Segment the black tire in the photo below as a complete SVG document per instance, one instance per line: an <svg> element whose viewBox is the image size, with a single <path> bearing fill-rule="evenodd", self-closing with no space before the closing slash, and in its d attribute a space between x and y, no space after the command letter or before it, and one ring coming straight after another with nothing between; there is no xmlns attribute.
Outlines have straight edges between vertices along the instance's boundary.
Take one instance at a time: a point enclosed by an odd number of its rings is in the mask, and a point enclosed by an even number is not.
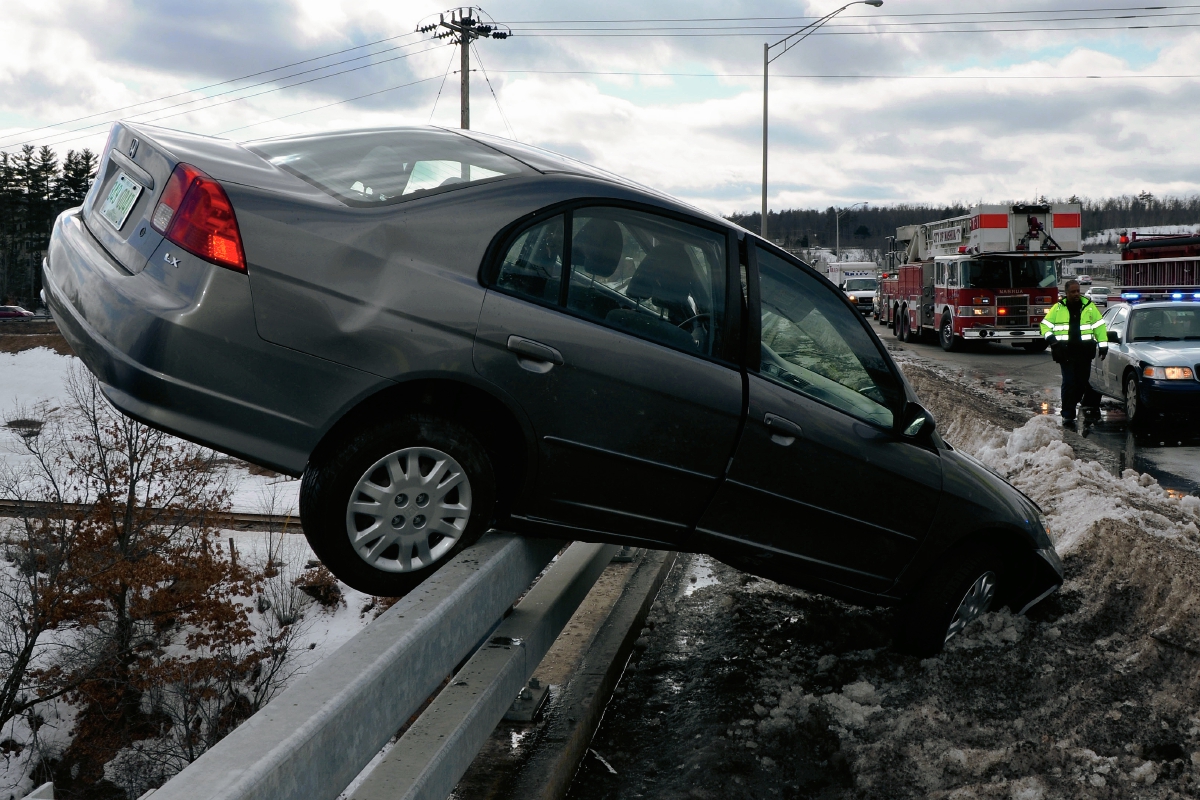
<svg viewBox="0 0 1200 800"><path fill-rule="evenodd" d="M980 614L997 607L996 599L1001 589L1004 561L998 550L990 547L952 551L931 573L897 612L897 630L894 644L897 650L922 657L928 657L941 652L947 640ZM968 593L978 591L980 583L988 580L990 575L991 592L984 602L977 593L973 602Z"/></svg>
<svg viewBox="0 0 1200 800"><path fill-rule="evenodd" d="M1039 342L1025 343L1020 345L1025 351L1034 354L1041 353L1048 349L1049 343L1044 339Z"/></svg>
<svg viewBox="0 0 1200 800"><path fill-rule="evenodd" d="M1141 401L1138 391L1138 381L1136 373L1130 372L1125 377L1123 392L1127 424L1131 430L1143 430L1146 426L1149 416L1145 404Z"/></svg>
<svg viewBox="0 0 1200 800"><path fill-rule="evenodd" d="M944 351L951 352L961 349L962 344L962 340L954 334L952 322L950 317L946 315L943 319L939 328L939 343Z"/></svg>
<svg viewBox="0 0 1200 800"><path fill-rule="evenodd" d="M912 342L912 333L910 327L908 309L902 309L899 324L899 333L898 338L903 342Z"/></svg>
<svg viewBox="0 0 1200 800"><path fill-rule="evenodd" d="M892 335L895 337L899 337L900 314L898 309L893 309L893 313L891 323Z"/></svg>
<svg viewBox="0 0 1200 800"><path fill-rule="evenodd" d="M485 450L476 437L460 424L433 415L412 413L359 430L342 442L316 453L304 473L299 497L302 528L314 552L336 577L357 590L377 596L403 596L480 537L491 524L496 504L495 473ZM439 455L448 456L442 486L447 486L442 514L435 521L436 500L412 484L423 479ZM372 529L382 532L379 537L360 539L359 547L383 547L370 564L351 541L350 525L369 536ZM366 525L372 516L361 514L350 515L350 502L369 500L378 508L376 525ZM401 473L401 481L380 462L393 456L406 459L408 477ZM375 500L357 490L360 486L384 496ZM411 552L401 555L401 541L413 541ZM464 506L467 513L454 516L454 505ZM398 537L395 544L386 544L383 536ZM423 538L426 554L421 558L419 541ZM419 487L438 493L428 483Z"/></svg>

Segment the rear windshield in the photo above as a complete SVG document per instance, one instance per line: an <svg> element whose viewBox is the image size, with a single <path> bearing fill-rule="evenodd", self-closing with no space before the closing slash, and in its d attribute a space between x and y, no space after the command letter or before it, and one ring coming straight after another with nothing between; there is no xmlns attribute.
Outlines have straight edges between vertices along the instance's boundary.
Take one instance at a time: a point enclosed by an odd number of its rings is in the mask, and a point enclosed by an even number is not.
<svg viewBox="0 0 1200 800"><path fill-rule="evenodd" d="M358 132L260 141L249 144L249 149L265 159L351 205L366 206L395 203L476 184L533 172L521 162L468 138L449 132L425 129L395 129L386 131Z"/></svg>

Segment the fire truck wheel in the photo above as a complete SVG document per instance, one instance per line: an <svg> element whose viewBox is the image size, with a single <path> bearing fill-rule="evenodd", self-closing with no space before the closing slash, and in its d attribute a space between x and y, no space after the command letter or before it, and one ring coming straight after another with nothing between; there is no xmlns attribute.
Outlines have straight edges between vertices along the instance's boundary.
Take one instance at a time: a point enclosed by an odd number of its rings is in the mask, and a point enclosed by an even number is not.
<svg viewBox="0 0 1200 800"><path fill-rule="evenodd" d="M894 308L891 321L891 327L892 335L898 337L899 335L900 314L898 309Z"/></svg>
<svg viewBox="0 0 1200 800"><path fill-rule="evenodd" d="M894 644L897 650L928 658L942 651L945 644L981 615L994 607L1005 563L1002 554L992 546L973 549L952 551L942 563L933 569L925 581L897 611L897 626Z"/></svg>
<svg viewBox="0 0 1200 800"><path fill-rule="evenodd" d="M961 346L961 340L955 336L952 323L951 318L947 316L942 320L939 332L939 341L943 350L949 352L958 350Z"/></svg>
<svg viewBox="0 0 1200 800"><path fill-rule="evenodd" d="M899 339L904 342L911 342L913 338L910 327L908 309L902 309L899 327Z"/></svg>
<svg viewBox="0 0 1200 800"><path fill-rule="evenodd" d="M1044 340L1041 341L1022 344L1021 347L1027 352L1036 354L1044 352L1049 347L1049 343Z"/></svg>

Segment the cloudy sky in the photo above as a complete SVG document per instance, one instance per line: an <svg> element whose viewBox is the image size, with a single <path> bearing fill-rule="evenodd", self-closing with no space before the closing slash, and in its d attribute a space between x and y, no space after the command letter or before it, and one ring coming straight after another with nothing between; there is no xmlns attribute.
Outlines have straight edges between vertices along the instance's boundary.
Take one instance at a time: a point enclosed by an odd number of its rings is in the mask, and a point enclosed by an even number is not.
<svg viewBox="0 0 1200 800"><path fill-rule="evenodd" d="M1200 4L1135 9L1125 0L997 0L986 5L933 0L886 0L881 9L857 4L770 65L770 204L773 209L909 202L969 202L1136 193L1187 195L1200 190ZM15 150L21 143L100 150L110 121L120 117L240 140L335 128L400 124L458 125L458 57L453 47L412 31L446 8L428 0L14 0L4 3L5 47L0 48L0 149ZM512 39L476 43L486 73L472 72L472 127L567 153L722 213L758 209L761 177L763 46L839 7L837 0L547 2L529 0L486 4L487 15L513 30Z"/></svg>

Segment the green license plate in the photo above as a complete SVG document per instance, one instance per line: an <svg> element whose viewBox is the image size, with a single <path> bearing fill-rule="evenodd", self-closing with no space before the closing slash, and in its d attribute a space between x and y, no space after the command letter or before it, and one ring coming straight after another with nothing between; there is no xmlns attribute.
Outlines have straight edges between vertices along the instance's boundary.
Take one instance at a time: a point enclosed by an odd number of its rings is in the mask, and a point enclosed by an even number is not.
<svg viewBox="0 0 1200 800"><path fill-rule="evenodd" d="M142 186L134 181L125 172L119 172L108 194L100 212L103 217L119 231L123 226L143 190Z"/></svg>

